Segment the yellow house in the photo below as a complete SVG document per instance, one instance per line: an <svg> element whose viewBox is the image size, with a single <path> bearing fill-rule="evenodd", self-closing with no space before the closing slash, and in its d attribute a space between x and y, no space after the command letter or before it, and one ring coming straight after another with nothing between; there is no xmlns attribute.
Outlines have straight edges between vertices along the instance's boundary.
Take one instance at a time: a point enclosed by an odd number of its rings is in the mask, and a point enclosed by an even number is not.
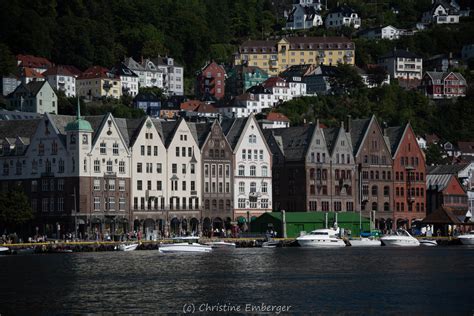
<svg viewBox="0 0 474 316"><path fill-rule="evenodd" d="M355 46L353 42L344 37L289 37L278 40L250 40L245 42L239 47L239 51L235 55L234 64L239 65L256 66L266 71L271 75L276 75L293 65L308 64L314 64L335 65L342 63L354 65L355 57Z"/></svg>
<svg viewBox="0 0 474 316"><path fill-rule="evenodd" d="M99 66L92 66L83 72L76 80L76 91L78 96L90 99L106 97L112 97L118 99L121 97L122 93L121 82L119 77L112 74L106 68Z"/></svg>

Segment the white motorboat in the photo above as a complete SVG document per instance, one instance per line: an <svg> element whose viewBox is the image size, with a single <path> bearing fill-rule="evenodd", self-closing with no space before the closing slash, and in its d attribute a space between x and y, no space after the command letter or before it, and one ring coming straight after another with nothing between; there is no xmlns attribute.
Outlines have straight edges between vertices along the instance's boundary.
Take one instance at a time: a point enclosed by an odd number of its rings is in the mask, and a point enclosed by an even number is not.
<svg viewBox="0 0 474 316"><path fill-rule="evenodd" d="M273 240L269 240L262 243L262 248L275 248L281 243L278 241Z"/></svg>
<svg viewBox="0 0 474 316"><path fill-rule="evenodd" d="M462 244L465 245L474 245L474 229L467 234L459 235L458 237Z"/></svg>
<svg viewBox="0 0 474 316"><path fill-rule="evenodd" d="M407 247L420 246L420 242L415 238L409 234L406 230L402 229L398 229L395 233L395 234L382 237L380 240L382 241L383 245L388 246Z"/></svg>
<svg viewBox="0 0 474 316"><path fill-rule="evenodd" d="M7 253L9 250L9 248L7 247L0 246L0 253Z"/></svg>
<svg viewBox="0 0 474 316"><path fill-rule="evenodd" d="M340 230L330 229L319 229L313 231L308 234L301 236L296 239L298 243L301 247L322 248L326 248L345 247L346 245L344 241L339 237L337 235Z"/></svg>
<svg viewBox="0 0 474 316"><path fill-rule="evenodd" d="M186 237L181 237L173 238L174 243L166 244L167 243L160 244L159 249L159 253L204 253L211 252L212 250L211 246L203 245L192 241L197 241L200 237L188 236Z"/></svg>
<svg viewBox="0 0 474 316"><path fill-rule="evenodd" d="M377 239L371 238L362 237L360 238L350 239L349 242L351 247L377 247L382 245L381 241Z"/></svg>
<svg viewBox="0 0 474 316"><path fill-rule="evenodd" d="M214 241L206 243L206 245L212 247L210 248L226 249L231 248L235 248L236 246L236 244L231 242L219 241Z"/></svg>
<svg viewBox="0 0 474 316"><path fill-rule="evenodd" d="M419 240L421 246L438 246L437 242L436 240L428 239L421 239L423 240Z"/></svg>
<svg viewBox="0 0 474 316"><path fill-rule="evenodd" d="M118 250L123 251L132 251L136 250L139 244L137 243L133 243L135 244L121 244L118 246Z"/></svg>

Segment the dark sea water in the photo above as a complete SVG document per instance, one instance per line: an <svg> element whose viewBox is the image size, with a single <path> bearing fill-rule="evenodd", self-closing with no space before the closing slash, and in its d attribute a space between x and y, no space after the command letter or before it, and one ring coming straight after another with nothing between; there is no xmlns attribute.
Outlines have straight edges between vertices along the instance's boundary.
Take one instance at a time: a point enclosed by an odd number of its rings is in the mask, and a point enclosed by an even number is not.
<svg viewBox="0 0 474 316"><path fill-rule="evenodd" d="M474 315L474 247L454 246L451 247L381 248L310 249L290 248L264 249L260 248L217 251L207 254L161 254L156 251L85 253L2 256L0 260L0 315L33 314L148 314L181 313L185 311L207 311L206 314L223 314L216 311L233 308L243 313L250 308L274 308L276 312L286 306L291 314L352 315Z"/></svg>

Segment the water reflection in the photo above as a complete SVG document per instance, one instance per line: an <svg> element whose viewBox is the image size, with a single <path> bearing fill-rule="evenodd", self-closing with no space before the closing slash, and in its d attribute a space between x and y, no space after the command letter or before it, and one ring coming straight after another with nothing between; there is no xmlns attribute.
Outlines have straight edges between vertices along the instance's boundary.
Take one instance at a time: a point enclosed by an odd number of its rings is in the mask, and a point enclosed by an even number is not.
<svg viewBox="0 0 474 316"><path fill-rule="evenodd" d="M319 250L294 248L260 249L239 249L199 254L160 254L156 251L117 252L46 255L12 256L0 258L0 313L101 313L105 312L128 313L151 313L180 312L184 303L235 304L257 304L292 305L292 312L345 313L424 313L472 313L474 309L473 295L469 285L474 281L471 271L474 267L474 248L458 247L396 249L392 248L366 249L356 248Z"/></svg>

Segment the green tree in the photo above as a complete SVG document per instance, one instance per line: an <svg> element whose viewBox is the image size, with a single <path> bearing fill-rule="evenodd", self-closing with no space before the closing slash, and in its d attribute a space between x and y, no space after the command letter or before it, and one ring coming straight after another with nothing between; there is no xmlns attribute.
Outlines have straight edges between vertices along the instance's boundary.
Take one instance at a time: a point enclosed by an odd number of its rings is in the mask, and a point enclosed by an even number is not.
<svg viewBox="0 0 474 316"><path fill-rule="evenodd" d="M4 75L3 74L7 75L11 73L15 73L16 71L16 65L15 58L11 52L8 46L2 43L0 43L0 75Z"/></svg>
<svg viewBox="0 0 474 316"><path fill-rule="evenodd" d="M429 167L429 165L436 165L443 164L447 163L446 158L443 158L443 152L439 145L435 144L431 144L427 146L428 147L424 150L425 152L426 159L426 163Z"/></svg>
<svg viewBox="0 0 474 316"><path fill-rule="evenodd" d="M20 226L35 218L28 198L21 186L15 186L8 191L0 194L0 222L4 223L6 227L15 227Z"/></svg>

